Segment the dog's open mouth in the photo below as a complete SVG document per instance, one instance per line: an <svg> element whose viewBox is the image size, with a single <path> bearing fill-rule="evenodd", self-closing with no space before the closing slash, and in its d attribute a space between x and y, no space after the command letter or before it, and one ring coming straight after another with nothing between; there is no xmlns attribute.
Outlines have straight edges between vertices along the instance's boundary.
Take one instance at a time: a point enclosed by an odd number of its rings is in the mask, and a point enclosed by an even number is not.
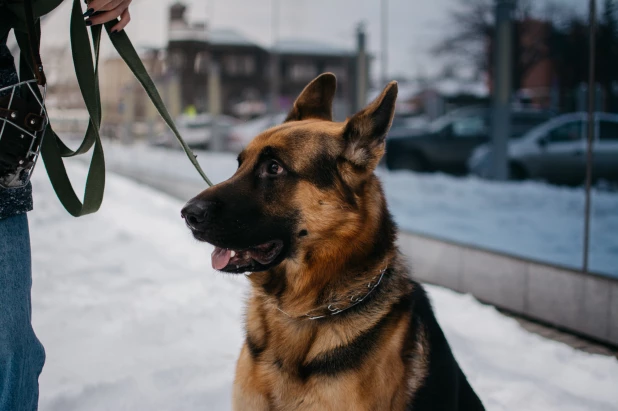
<svg viewBox="0 0 618 411"><path fill-rule="evenodd" d="M256 246L241 250L236 250L216 247L212 254L212 267L217 270L226 271L237 271L255 266L255 262L265 267L276 259L280 253L283 247L283 242L279 240L275 240Z"/></svg>

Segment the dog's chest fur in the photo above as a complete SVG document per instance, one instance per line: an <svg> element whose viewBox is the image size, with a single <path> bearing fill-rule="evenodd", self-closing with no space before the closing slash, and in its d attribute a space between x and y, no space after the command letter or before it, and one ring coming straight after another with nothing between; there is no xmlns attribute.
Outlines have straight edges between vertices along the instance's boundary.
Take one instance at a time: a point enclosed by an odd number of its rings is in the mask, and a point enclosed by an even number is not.
<svg viewBox="0 0 618 411"><path fill-rule="evenodd" d="M268 299L254 296L249 303L247 318L247 340L239 359L235 386L243 393L235 393L235 409L274 410L404 410L411 394L409 379L410 360L405 359L406 341L411 314L392 307L378 309L368 315L351 317L340 321L303 321L292 320L276 309ZM242 401L262 401L264 404L249 404Z"/></svg>
<svg viewBox="0 0 618 411"><path fill-rule="evenodd" d="M475 411L484 409L454 358L422 286L412 280L396 246L396 229L375 170L384 153L386 137L395 112L397 85L392 81L373 102L342 123L332 122L332 105L337 86L333 74L323 74L310 83L296 100L284 123L259 134L238 157L239 168L231 178L200 193L183 208L183 214L196 239L214 244L213 267L232 273L251 272L252 294L247 306L246 339L237 365L232 408L237 411L307 411L311 410L398 411Z"/></svg>

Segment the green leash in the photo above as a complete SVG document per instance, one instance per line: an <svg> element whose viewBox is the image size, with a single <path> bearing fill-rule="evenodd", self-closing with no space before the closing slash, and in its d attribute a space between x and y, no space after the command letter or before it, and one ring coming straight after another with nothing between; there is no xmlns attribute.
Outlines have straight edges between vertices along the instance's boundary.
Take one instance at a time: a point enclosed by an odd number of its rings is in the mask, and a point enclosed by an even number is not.
<svg viewBox="0 0 618 411"><path fill-rule="evenodd" d="M90 40L83 16L80 0L74 0L71 17L70 30L72 52L77 79L90 119L86 133L79 147L74 151L67 147L48 124L41 146L41 154L52 185L61 203L70 214L77 217L93 213L99 209L103 200L105 184L105 165L103 149L99 132L101 123L101 104L98 75L99 53L102 26L91 26L92 45L95 53L93 58ZM161 116L178 140L190 161L207 184L212 187L212 183L197 162L196 157L180 135L152 80L124 30L113 34L111 30L118 20L105 23L105 28L114 47L138 80ZM31 24L24 26L15 25L15 33L21 52L20 76L22 81L34 78L35 69L32 65L33 59L27 57L35 47L38 56L38 40L40 36L40 25L37 19L35 33L25 28L35 26ZM87 153L92 147L93 151L86 182L83 203L76 194L66 171L63 159ZM59 0L39 0L36 4L42 11L52 7L51 3L58 4ZM27 22L38 15L36 6L33 16L26 12L24 16ZM27 4L33 0L24 0ZM31 41L36 35L36 42Z"/></svg>

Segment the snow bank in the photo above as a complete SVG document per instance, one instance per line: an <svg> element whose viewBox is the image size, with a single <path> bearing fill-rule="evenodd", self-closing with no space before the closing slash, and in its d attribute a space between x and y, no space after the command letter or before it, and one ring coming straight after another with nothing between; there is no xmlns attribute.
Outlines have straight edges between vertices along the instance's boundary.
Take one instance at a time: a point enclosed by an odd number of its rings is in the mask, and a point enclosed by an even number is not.
<svg viewBox="0 0 618 411"><path fill-rule="evenodd" d="M243 339L241 320L247 285L244 277L216 274L210 267L210 247L194 241L179 216L181 202L112 174L108 178L106 198L101 212L78 220L68 216L58 203L41 167L35 175L35 211L30 214L34 269L33 314L34 327L47 350L47 361L41 380L41 411L113 411L229 410L234 366ZM517 323L469 297L436 287L428 287L439 319L460 363L489 410L540 411L615 410L618 403L618 363L617 359L583 353L524 331ZM68 172L83 178L85 169L75 164Z"/></svg>

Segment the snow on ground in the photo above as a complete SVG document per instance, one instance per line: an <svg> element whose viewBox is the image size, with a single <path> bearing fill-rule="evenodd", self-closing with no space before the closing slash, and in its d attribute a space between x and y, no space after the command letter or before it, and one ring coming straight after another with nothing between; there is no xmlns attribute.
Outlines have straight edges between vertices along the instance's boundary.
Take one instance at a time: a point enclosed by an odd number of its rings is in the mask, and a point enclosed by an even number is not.
<svg viewBox="0 0 618 411"><path fill-rule="evenodd" d="M408 172L390 172L380 169L379 174L383 182L391 211L402 229L539 261L580 269L582 265L584 193L581 188L558 187L538 182L522 182L496 183L474 178L460 178L439 174L416 174ZM172 151L142 146L123 146L108 144L106 148L108 163L111 169L134 175L138 173L159 179L154 183L169 185L169 192L188 199L202 186L200 178L181 151ZM594 190L592 198L590 258L590 270L618 278L618 193ZM198 158L214 181L221 181L233 173L236 168L235 155L200 153Z"/></svg>
<svg viewBox="0 0 618 411"><path fill-rule="evenodd" d="M473 177L459 178L441 174L423 175L406 172L392 172L382 171L380 175L384 183L391 211L400 227L420 233L508 254L578 269L582 267L585 199L584 190L579 188L559 187L533 181L500 183L487 181ZM592 197L590 244L590 264L591 270L618 278L618 193L594 190Z"/></svg>
<svg viewBox="0 0 618 411"><path fill-rule="evenodd" d="M217 274L210 267L210 247L194 241L178 215L182 202L113 174L109 174L105 201L99 214L78 219L68 216L60 206L41 167L35 174L35 211L30 214L34 269L33 318L35 330L46 348L47 362L40 380L40 411L114 411L229 410L231 389L236 358L242 343L241 318L247 287L245 277ZM616 411L618 403L618 359L580 352L560 343L543 339L520 328L517 323L473 299L442 288L428 287L439 320L462 367L489 410L564 411ZM221 169L213 160L206 169L217 179L223 178ZM85 170L81 165L71 165L68 173L83 178Z"/></svg>
<svg viewBox="0 0 618 411"><path fill-rule="evenodd" d="M42 170L38 170L35 186L35 211L30 214L33 254L34 286L33 292L34 326L47 351L47 363L41 378L41 410L65 411L78 410L159 410L228 409L234 364L242 339L240 323L244 277L223 278L208 268L210 249L193 241L180 217L181 203L123 179L109 176L106 199L101 213L77 219L69 217L59 204ZM80 168L70 168L71 176L84 171Z"/></svg>

